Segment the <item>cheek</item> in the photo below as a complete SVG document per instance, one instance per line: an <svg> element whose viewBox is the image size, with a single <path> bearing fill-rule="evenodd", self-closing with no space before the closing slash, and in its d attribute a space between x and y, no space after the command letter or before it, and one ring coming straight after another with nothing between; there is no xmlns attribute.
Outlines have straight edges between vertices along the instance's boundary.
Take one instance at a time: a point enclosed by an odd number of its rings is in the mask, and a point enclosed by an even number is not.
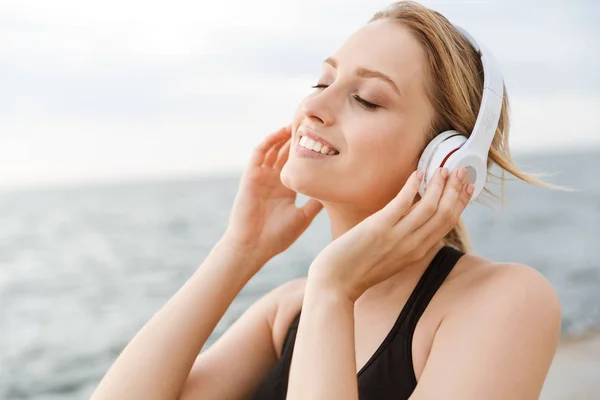
<svg viewBox="0 0 600 400"><path fill-rule="evenodd" d="M376 120L363 119L349 122L351 122L347 127L345 136L346 136L349 153L349 157L354 161L353 164L361 164L364 166L371 166L375 167L383 165L393 168L397 165L396 161L399 153L403 146L399 129L393 128L392 127L398 126L388 119Z"/></svg>
<svg viewBox="0 0 600 400"><path fill-rule="evenodd" d="M355 139L348 146L349 165L352 165L349 172L364 185L361 189L375 191L384 196L397 192L403 185L407 178L416 167L419 156L417 142L412 135L404 135L400 129L389 130L389 125L385 128L374 126L358 135L349 139Z"/></svg>
<svg viewBox="0 0 600 400"><path fill-rule="evenodd" d="M303 106L304 100L298 104L298 105L293 113L291 123L292 123L292 127L294 130L298 127L305 117L303 110Z"/></svg>

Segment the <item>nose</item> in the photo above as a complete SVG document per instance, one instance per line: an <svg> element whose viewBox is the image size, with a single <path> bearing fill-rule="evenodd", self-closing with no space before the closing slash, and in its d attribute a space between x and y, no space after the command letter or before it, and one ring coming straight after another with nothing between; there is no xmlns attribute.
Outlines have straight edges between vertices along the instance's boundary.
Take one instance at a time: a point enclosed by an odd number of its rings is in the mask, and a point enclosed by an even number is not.
<svg viewBox="0 0 600 400"><path fill-rule="evenodd" d="M335 94L331 86L324 89L321 89L316 93L308 97L303 101L302 110L305 116L306 117L323 125L328 126L333 125L335 121L335 111L336 103Z"/></svg>

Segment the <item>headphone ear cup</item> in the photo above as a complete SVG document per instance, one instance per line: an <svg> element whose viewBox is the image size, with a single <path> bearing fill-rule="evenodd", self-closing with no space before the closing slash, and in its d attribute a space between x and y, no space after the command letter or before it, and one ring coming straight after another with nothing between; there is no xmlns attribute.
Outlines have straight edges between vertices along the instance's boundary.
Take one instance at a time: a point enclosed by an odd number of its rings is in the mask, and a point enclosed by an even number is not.
<svg viewBox="0 0 600 400"><path fill-rule="evenodd" d="M418 169L424 173L424 177L419 188L419 194L423 197L428 183L434 175L435 171L441 167L449 156L462 146L467 140L466 136L454 130L445 131L437 135L426 147L419 160Z"/></svg>

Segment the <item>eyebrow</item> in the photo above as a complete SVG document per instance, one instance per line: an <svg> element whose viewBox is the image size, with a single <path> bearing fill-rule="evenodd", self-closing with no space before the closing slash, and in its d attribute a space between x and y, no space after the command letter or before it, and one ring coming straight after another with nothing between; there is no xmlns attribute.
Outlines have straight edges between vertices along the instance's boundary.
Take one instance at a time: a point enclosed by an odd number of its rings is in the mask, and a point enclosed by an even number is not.
<svg viewBox="0 0 600 400"><path fill-rule="evenodd" d="M394 81L388 76L378 71L373 70L362 67L358 67L356 71L357 76L365 78L377 78L381 79L391 85L395 92L400 96L403 96ZM330 65L334 68L337 68L337 62L334 58L330 57L323 62Z"/></svg>

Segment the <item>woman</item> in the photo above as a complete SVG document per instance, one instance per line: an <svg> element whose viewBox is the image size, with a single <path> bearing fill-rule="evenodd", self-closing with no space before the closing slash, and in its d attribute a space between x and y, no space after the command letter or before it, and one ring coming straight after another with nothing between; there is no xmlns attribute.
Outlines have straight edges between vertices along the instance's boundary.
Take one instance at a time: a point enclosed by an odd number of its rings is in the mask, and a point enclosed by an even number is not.
<svg viewBox="0 0 600 400"><path fill-rule="evenodd" d="M291 124L266 138L255 150L243 176L227 231L191 278L127 345L98 387L92 399L412 399L478 400L538 398L558 343L561 321L560 305L553 289L544 277L528 266L488 261L469 253L466 233L459 217L470 200L474 185L467 182L465 169L437 170L421 199L417 192L423 173L414 172L426 143L447 128L470 133L477 117L482 90L481 61L464 37L444 17L414 2L400 2L381 12L348 39L326 63L314 91L301 104ZM282 284L251 306L210 349L198 355L208 337L239 291L269 259L288 248L324 207L330 219L333 241L313 260L307 277ZM509 157L507 104L506 97L489 155L491 161L524 181L538 183L518 170ZM301 209L293 205L297 191L312 198ZM318 144L301 136L320 140Z"/></svg>

